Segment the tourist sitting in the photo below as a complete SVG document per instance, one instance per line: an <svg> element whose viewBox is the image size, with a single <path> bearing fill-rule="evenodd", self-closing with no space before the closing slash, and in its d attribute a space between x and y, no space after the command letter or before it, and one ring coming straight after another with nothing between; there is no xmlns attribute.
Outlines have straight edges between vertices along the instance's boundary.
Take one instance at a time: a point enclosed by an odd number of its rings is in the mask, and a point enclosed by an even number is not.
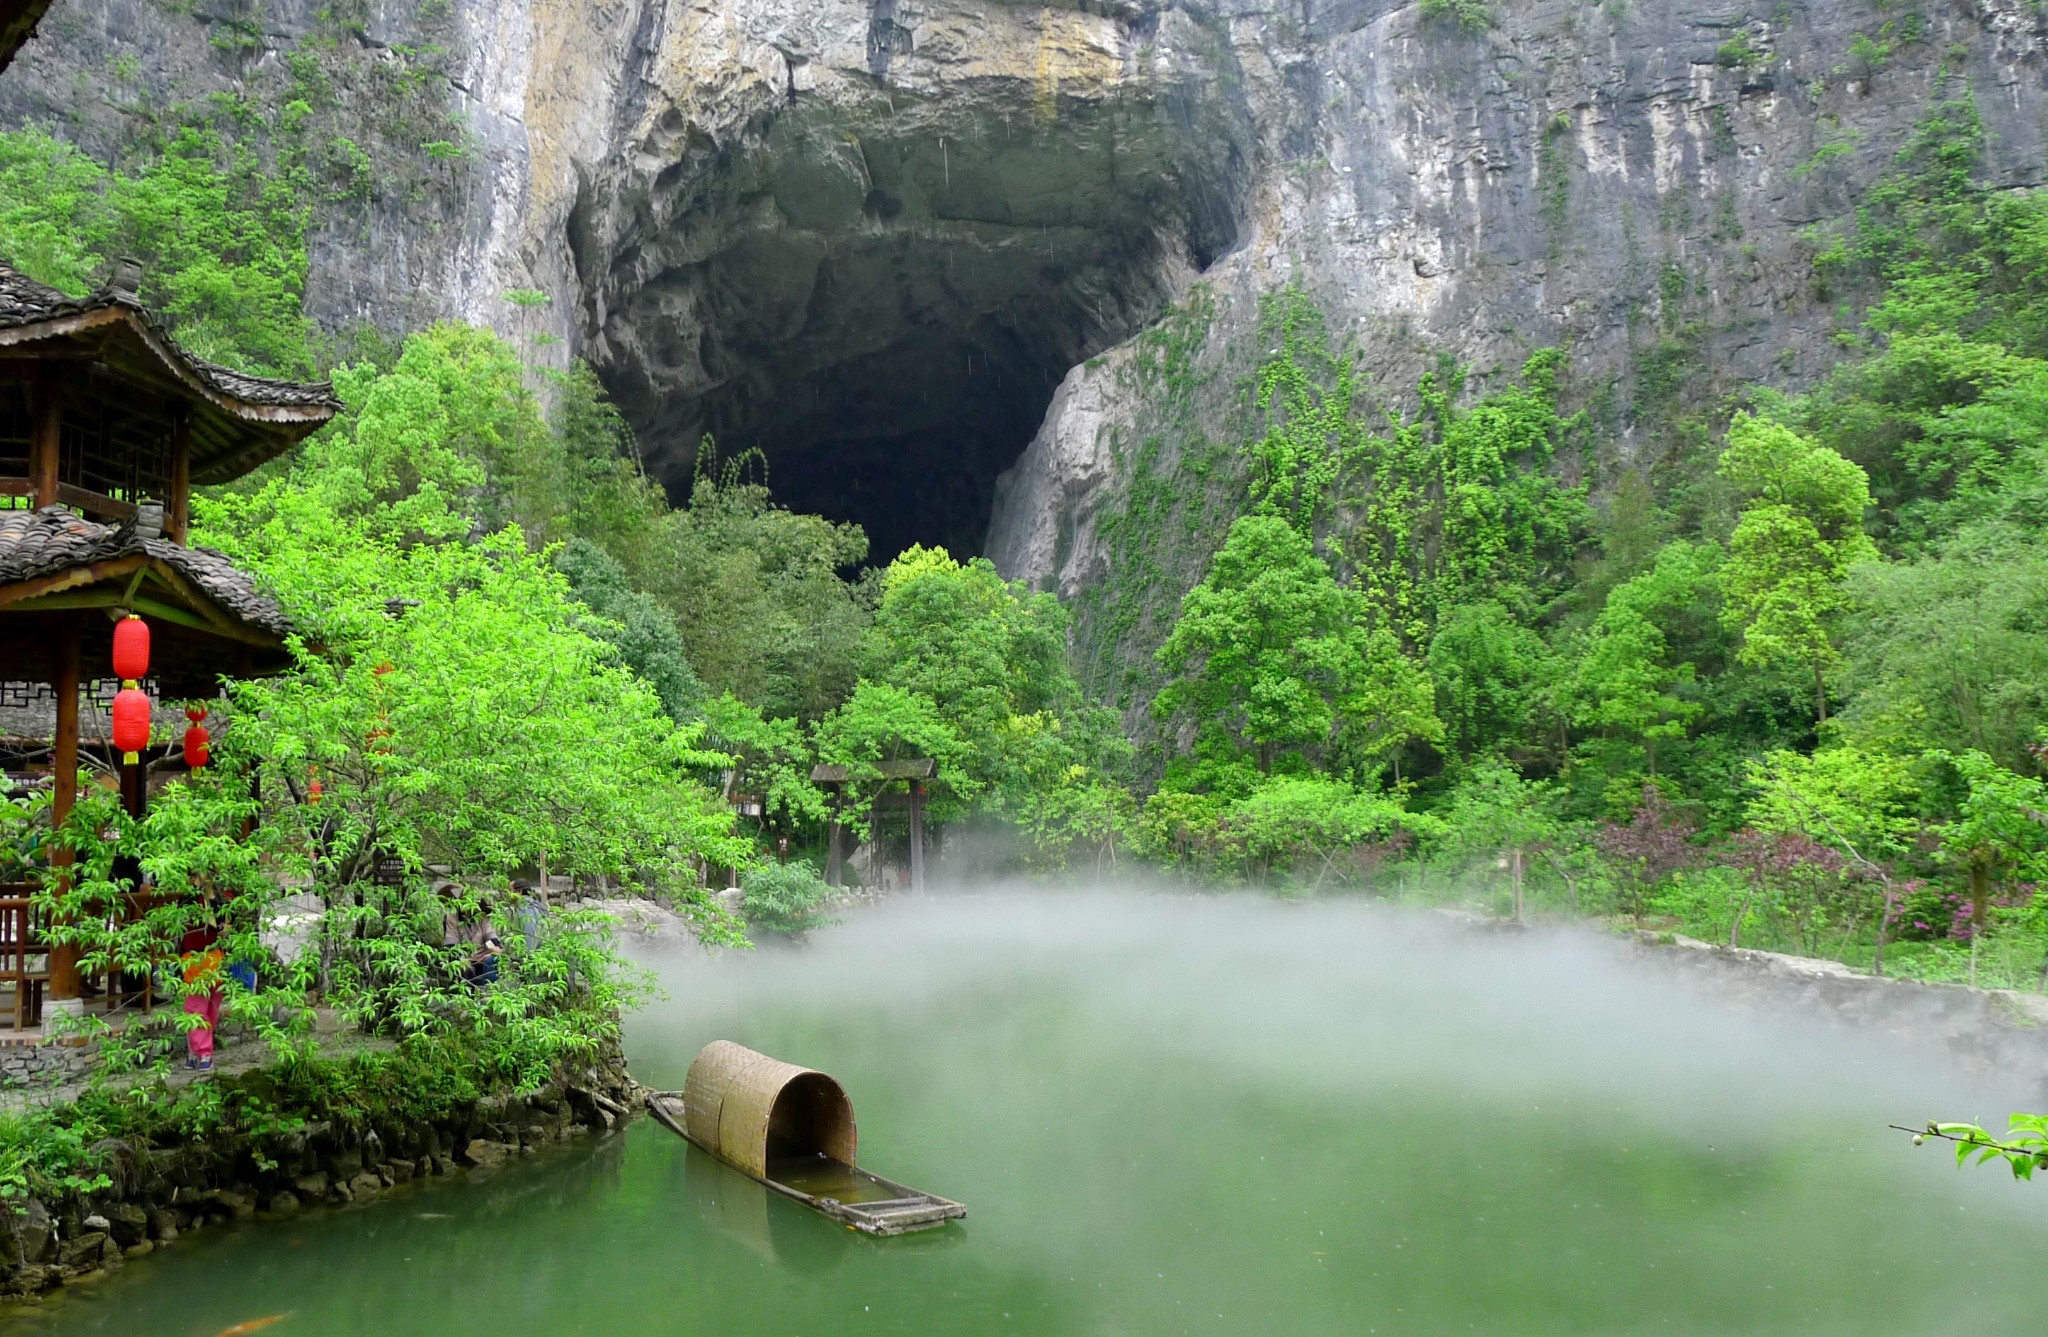
<svg viewBox="0 0 2048 1337"><path fill-rule="evenodd" d="M443 942L446 947L464 949L466 958L462 974L463 982L479 991L497 981L499 970L498 958L506 951L491 920L492 904L487 897L479 897L473 910L461 908L461 887L450 881L435 888L439 897L450 909L443 919Z"/></svg>

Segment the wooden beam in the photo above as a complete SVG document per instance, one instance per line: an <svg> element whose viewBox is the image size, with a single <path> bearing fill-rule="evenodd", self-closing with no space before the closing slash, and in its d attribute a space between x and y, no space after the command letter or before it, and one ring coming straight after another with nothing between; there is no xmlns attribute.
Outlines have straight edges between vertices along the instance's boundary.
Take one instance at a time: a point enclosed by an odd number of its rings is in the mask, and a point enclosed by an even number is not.
<svg viewBox="0 0 2048 1337"><path fill-rule="evenodd" d="M41 612L90 609L125 609L182 627L263 649L282 649L282 639L261 630L203 615L188 608L104 582L96 587L53 594L16 602L8 606L8 612Z"/></svg>
<svg viewBox="0 0 2048 1337"><path fill-rule="evenodd" d="M181 626L219 636L245 646L276 650L283 649L283 640L266 632L236 623L212 621L189 610L145 596L130 598L128 606L134 611Z"/></svg>
<svg viewBox="0 0 2048 1337"><path fill-rule="evenodd" d="M169 477L165 519L165 536L181 546L187 543L189 525L191 437L190 410L181 407L174 411L171 434Z"/></svg>
<svg viewBox="0 0 2048 1337"><path fill-rule="evenodd" d="M73 613L58 633L57 664L53 685L57 697L53 765L54 785L51 809L53 829L60 828L74 807L77 795L79 722L80 654L83 614ZM80 999L82 991L78 966L79 950L74 946L55 946L49 954L49 997L54 1001ZM55 850L52 861L62 879L73 860L70 850Z"/></svg>
<svg viewBox="0 0 2048 1337"><path fill-rule="evenodd" d="M29 472L38 509L59 503L61 446L62 406L60 387L53 379L44 377L33 384L29 452Z"/></svg>
<svg viewBox="0 0 2048 1337"><path fill-rule="evenodd" d="M110 559L80 567L71 568L44 576L0 586L0 606L80 587L126 575L147 564L150 559L139 554Z"/></svg>
<svg viewBox="0 0 2048 1337"><path fill-rule="evenodd" d="M0 379L28 379L40 374L36 369L38 364L57 361L70 362L87 362L95 360L101 355L98 347L38 348L31 346L0 348Z"/></svg>
<svg viewBox="0 0 2048 1337"><path fill-rule="evenodd" d="M102 493L74 485L60 482L55 486L56 501L75 507L89 515L101 516L125 521L134 518L138 509L131 503L123 502Z"/></svg>
<svg viewBox="0 0 2048 1337"><path fill-rule="evenodd" d="M214 631L222 636L255 644L273 646L281 644L280 640L249 627L237 617L223 610L179 573L162 562L151 562L150 575L186 607L209 620Z"/></svg>

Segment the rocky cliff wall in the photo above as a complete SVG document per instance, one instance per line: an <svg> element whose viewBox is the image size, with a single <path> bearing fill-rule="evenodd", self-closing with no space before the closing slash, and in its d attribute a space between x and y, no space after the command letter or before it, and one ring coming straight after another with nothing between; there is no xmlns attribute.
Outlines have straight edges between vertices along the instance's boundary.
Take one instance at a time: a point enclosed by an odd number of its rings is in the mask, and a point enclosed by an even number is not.
<svg viewBox="0 0 2048 1337"><path fill-rule="evenodd" d="M1803 383L1830 362L1837 298L1815 290L1809 230L1847 213L1934 97L1969 92L1986 120L1988 172L2010 187L2042 180L2046 20L2029 0L1722 0L1678 7L1631 0L1502 0L1444 6L1376 0L1116 0L1029 6L992 0L421 0L415 5L234 0L221 12L168 0L57 0L43 33L0 83L0 124L39 119L109 155L184 106L226 94L281 108L311 59L329 81L319 142L328 187L313 245L312 303L321 320L399 327L441 313L493 322L548 357L589 356L630 415L656 468L680 482L705 431L729 451L761 447L786 501L869 524L881 554L920 536L988 550L1005 570L1078 597L1117 577L1117 542L1146 544L1150 607L1176 598L1214 540L1204 506L1256 347L1260 294L1297 282L1315 297L1389 399L1441 354L1469 364L1483 385L1544 344L1571 348L1575 390L1626 452L1674 400L1701 402L1736 382ZM1151 613L1082 610L1082 641L1106 662L1143 655ZM1149 490L1164 499L1158 524L1103 531ZM444 132L461 144L456 160L419 152ZM349 174L342 138L366 149L369 170Z"/></svg>
<svg viewBox="0 0 2048 1337"><path fill-rule="evenodd" d="M1938 99L1970 96L1985 122L1985 171L2002 188L2044 181L2044 17L2022 0L1883 7L1857 0L1667 6L1531 0L1494 6L1492 27L1468 32L1406 5L1354 1L1310 7L1295 24L1249 5L1229 19L1249 88L1259 164L1241 245L1202 275L1204 291L1169 338L1139 338L1069 372L1021 462L1003 479L987 549L1004 570L1077 599L1079 654L1096 687L1129 697L1180 595L1198 576L1234 504L1231 446L1242 429L1243 379L1266 349L1259 332L1261 295L1300 283L1328 313L1333 341L1355 343L1376 396L1410 407L1417 376L1445 354L1467 365L1482 388L1546 344L1569 349L1574 407L1587 407L1625 461L1671 447L1658 433L1742 384L1805 386L1835 363L1846 298L1816 283L1816 231L1847 217Z"/></svg>

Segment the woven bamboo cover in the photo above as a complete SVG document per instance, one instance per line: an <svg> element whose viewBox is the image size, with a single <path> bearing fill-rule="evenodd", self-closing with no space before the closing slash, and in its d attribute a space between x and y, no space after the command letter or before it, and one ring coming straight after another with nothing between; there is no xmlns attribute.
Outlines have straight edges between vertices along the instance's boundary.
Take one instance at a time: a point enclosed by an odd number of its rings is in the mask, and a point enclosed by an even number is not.
<svg viewBox="0 0 2048 1337"><path fill-rule="evenodd" d="M693 1141L744 1172L764 1179L767 1175L771 1124L786 1138L794 1137L812 1149L850 1165L854 1162L857 1137L851 1105L837 1082L825 1074L777 1060L728 1041L715 1041L703 1048L688 1070L684 1094L686 1127ZM781 1123L777 1124L778 1103L784 1104Z"/></svg>

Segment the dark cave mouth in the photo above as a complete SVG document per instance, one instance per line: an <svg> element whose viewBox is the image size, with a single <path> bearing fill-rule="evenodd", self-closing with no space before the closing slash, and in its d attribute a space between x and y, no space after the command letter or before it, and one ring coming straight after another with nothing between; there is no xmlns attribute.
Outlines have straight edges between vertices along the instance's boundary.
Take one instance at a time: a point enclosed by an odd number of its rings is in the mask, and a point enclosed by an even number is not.
<svg viewBox="0 0 2048 1337"><path fill-rule="evenodd" d="M869 539L868 565L882 566L912 545L943 547L961 560L984 551L999 477L1016 463L1039 429L1060 382L1073 366L1145 328L1172 300L1175 278L1194 269L1173 239L1071 230L1012 244L1009 238L969 246L945 237L906 237L884 227L836 249L805 272L802 310L795 319L774 319L774 300L744 303L723 292L703 304L732 317L698 333L687 354L718 369L717 382L696 395L663 397L640 432L655 471L679 502L695 472L697 444L708 435L721 461L758 451L774 501L790 509L862 526ZM734 273L711 278L762 293L769 259L725 256ZM788 238L773 238L762 249L788 251Z"/></svg>
<svg viewBox="0 0 2048 1337"><path fill-rule="evenodd" d="M706 403L705 424L721 460L758 450L774 501L791 510L860 525L869 539L868 565L883 566L911 545L945 548L961 561L984 550L999 476L1015 463L1038 430L1067 364L1063 359L1034 358L1012 351L1003 359L982 345L932 330L903 355L824 369L775 394L780 410L767 422L755 422L720 395Z"/></svg>
<svg viewBox="0 0 2048 1337"><path fill-rule="evenodd" d="M915 543L943 547L962 558L984 550L999 476L1023 455L1069 369L1145 329L1195 275L1236 244L1249 174L1242 129L1228 108L1170 90L1158 99L1062 100L1049 118L1034 103L878 104L867 110L797 104L741 149L703 152L637 186L633 227L602 239L589 219L572 219L572 244L587 282L592 361L636 432L650 470L679 502L688 493L700 442L708 434L722 460L758 450L778 504L864 527L875 566Z"/></svg>

